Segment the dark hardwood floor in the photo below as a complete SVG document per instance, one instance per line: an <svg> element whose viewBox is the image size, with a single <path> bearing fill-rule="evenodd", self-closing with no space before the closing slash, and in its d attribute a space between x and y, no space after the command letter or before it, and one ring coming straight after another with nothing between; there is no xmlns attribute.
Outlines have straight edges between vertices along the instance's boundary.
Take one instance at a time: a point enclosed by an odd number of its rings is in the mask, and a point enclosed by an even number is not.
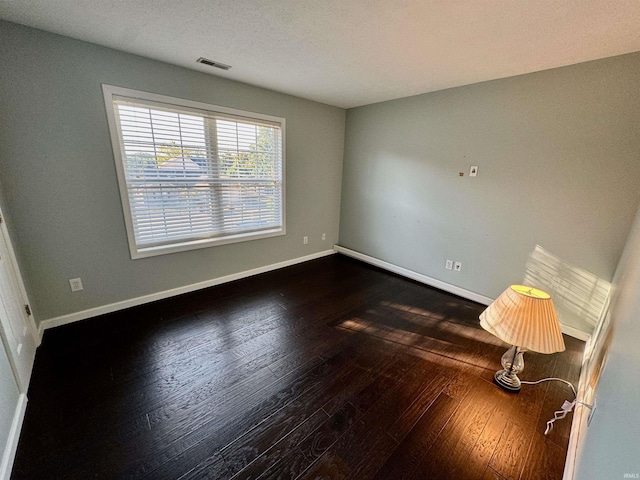
<svg viewBox="0 0 640 480"><path fill-rule="evenodd" d="M506 346L479 327L478 317L484 306L427 287L343 257L335 255L288 268L46 331L36 359L27 411L13 471L12 479L310 479L314 478L395 479L561 479L572 417L561 420L545 438L545 423L572 393L559 381L524 387L518 395L504 392L491 382ZM552 355L526 353L523 379L530 380L556 375L577 383L584 343L565 336L567 351Z"/></svg>

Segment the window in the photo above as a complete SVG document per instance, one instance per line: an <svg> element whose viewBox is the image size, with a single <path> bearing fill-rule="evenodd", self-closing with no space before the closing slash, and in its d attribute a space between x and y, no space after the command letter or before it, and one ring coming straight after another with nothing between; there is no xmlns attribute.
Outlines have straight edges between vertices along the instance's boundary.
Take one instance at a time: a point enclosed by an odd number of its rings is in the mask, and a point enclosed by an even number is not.
<svg viewBox="0 0 640 480"><path fill-rule="evenodd" d="M285 234L284 195L284 119L132 90L103 85L105 99L127 231L132 258L137 258Z"/></svg>

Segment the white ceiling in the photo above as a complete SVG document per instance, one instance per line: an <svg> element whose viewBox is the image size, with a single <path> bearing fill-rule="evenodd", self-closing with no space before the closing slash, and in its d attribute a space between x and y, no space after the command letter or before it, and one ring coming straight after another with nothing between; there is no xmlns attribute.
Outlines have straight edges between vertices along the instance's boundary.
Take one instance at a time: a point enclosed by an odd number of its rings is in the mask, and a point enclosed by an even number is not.
<svg viewBox="0 0 640 480"><path fill-rule="evenodd" d="M341 107L351 107L463 85L537 71L640 50L640 0L166 0L0 0L0 18L212 74ZM228 72L194 63L201 56L234 66Z"/></svg>

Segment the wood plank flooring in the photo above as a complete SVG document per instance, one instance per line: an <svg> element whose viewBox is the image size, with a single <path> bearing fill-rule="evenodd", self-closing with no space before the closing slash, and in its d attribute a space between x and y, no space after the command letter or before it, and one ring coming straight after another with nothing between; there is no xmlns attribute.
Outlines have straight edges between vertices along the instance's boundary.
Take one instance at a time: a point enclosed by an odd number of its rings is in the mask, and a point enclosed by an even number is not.
<svg viewBox="0 0 640 480"><path fill-rule="evenodd" d="M572 393L559 381L524 387L518 395L502 391L491 382L506 346L479 327L478 317L484 306L438 291L338 255L46 331L36 359L25 420L11 479L316 479L561 479L572 417L559 421L548 436L544 436L545 423ZM565 336L567 351L552 355L526 353L523 380L560 376L577 383L584 343Z"/></svg>

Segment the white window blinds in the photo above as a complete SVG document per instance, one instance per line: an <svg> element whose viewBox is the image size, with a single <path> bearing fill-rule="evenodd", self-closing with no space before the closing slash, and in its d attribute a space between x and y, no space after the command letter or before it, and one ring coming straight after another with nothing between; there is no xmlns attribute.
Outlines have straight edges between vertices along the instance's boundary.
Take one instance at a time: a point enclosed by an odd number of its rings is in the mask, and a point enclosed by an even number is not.
<svg viewBox="0 0 640 480"><path fill-rule="evenodd" d="M137 257L284 234L284 160L283 147L284 119L249 113L177 99L105 86L105 98L112 115L112 138L115 132L114 148L132 256Z"/></svg>

